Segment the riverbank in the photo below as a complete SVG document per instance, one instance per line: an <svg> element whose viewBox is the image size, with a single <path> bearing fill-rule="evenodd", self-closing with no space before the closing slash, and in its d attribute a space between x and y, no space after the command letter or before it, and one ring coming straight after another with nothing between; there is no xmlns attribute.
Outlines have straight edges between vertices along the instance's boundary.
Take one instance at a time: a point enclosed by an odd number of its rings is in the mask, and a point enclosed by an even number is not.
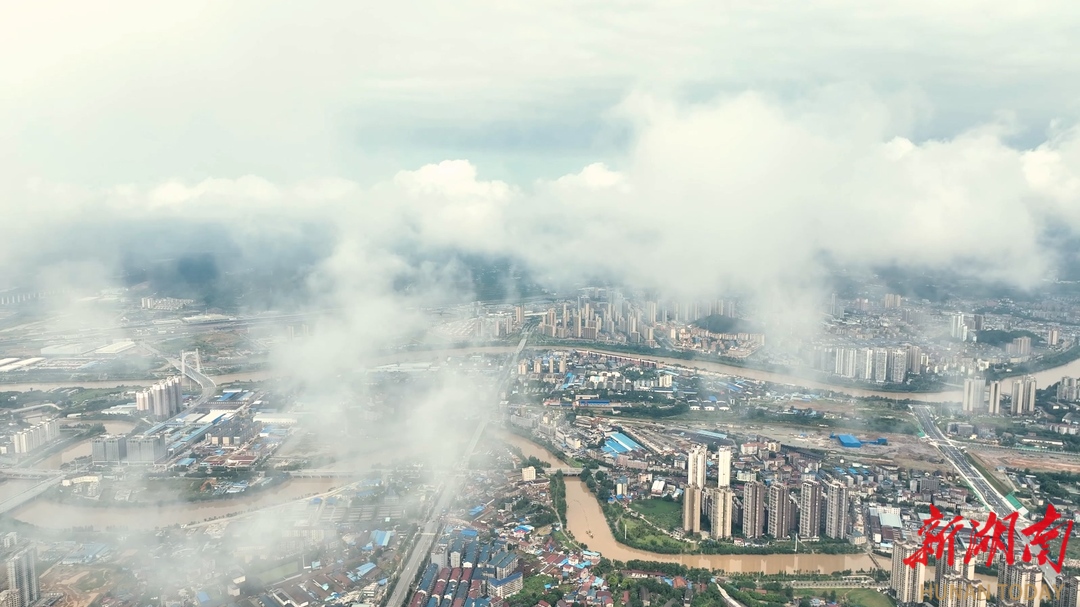
<svg viewBox="0 0 1080 607"><path fill-rule="evenodd" d="M590 550L598 551L608 559L624 561L637 560L676 563L688 566L732 573L747 572L759 572L768 574L787 573L833 573L843 571L871 570L875 566L867 553L838 555L828 554L772 554L768 555L746 554L665 554L632 548L619 542L611 530L598 501L581 480L569 476L565 481L567 512L567 531L579 542ZM524 437L504 431L498 435L504 441L517 447L523 454L557 465L558 459L555 454Z"/></svg>
<svg viewBox="0 0 1080 607"><path fill-rule="evenodd" d="M1009 378L1027 375L1033 375L1069 366L1072 362L1080 361L1080 344L1069 349L1049 356L1045 356L1028 362L1019 364L1006 371L991 369L987 371L985 375L988 380L1000 381ZM1061 380L1059 376L1054 382Z"/></svg>
<svg viewBox="0 0 1080 607"><path fill-rule="evenodd" d="M962 391L945 385L914 389L904 386L895 388L867 387L834 380L830 377L815 373L808 375L792 368L773 365L755 365L724 359L695 356L683 356L678 351L644 351L633 348L624 349L607 344L591 342L535 343L535 347L569 347L617 356L630 356L650 361L782 384L799 386L810 389L829 391L859 398L884 398L894 400L908 400L927 403L950 402L960 402L963 396ZM1063 376L1075 377L1080 375L1080 345L1064 352L1016 367L1007 372L995 372L992 379L1004 380L1025 375L1035 375L1039 387L1049 386L1061 380Z"/></svg>
<svg viewBox="0 0 1080 607"><path fill-rule="evenodd" d="M933 392L877 389L838 384L807 377L791 370L784 371L766 370L726 363L665 356L661 353L650 353L622 351L611 348L609 344L568 343L533 344L536 347L566 348L571 347L617 356L631 356L660 363L788 385L842 394L858 398L882 398L892 400L908 400L925 403L958 402L962 400L962 390L956 389ZM425 350L401 352L372 360L372 365L399 362L435 361L448 355L479 354L504 354L514 351L512 346L487 345L457 349ZM154 380L138 381L26 382L0 384L0 392L11 391L47 390L82 387L95 388L139 387L151 384ZM1058 382L1062 376L1080 377L1080 357L1057 366L1034 372L1038 385L1042 387ZM237 382L256 382L282 377L270 369L252 372L212 376L213 380L220 385ZM1004 376L1009 377L1026 372L1015 370ZM1080 356L1080 346L1068 355Z"/></svg>
<svg viewBox="0 0 1080 607"><path fill-rule="evenodd" d="M758 381L772 382L777 384L798 386L803 388L845 395L858 398L879 398L893 400L908 400L927 403L950 402L961 402L963 394L959 389L928 392L897 391L856 387L849 385L837 385L799 375L795 373L763 370L752 367L737 366L725 363L665 356L661 354L655 354L621 351L607 347L607 344L575 344L574 347L592 352L614 356L628 356L665 365L676 366L703 371L741 377ZM536 346L558 348L556 344L544 346Z"/></svg>
<svg viewBox="0 0 1080 607"><path fill-rule="evenodd" d="M448 356L454 356L480 354L499 355L512 353L516 348L516 341L514 346L496 345L473 346L458 349L448 348L403 351L374 358L368 363L375 366L399 362L435 362ZM56 389L83 388L113 389L127 387L136 389L151 385L161 378L146 378L144 379L64 381L20 381L12 383L0 383L0 392L25 392L34 390L47 391ZM208 376L219 386L233 383L265 381L278 378L287 379L286 375L277 370L268 369L212 375Z"/></svg>
<svg viewBox="0 0 1080 607"><path fill-rule="evenodd" d="M123 487L113 487L100 499L90 499L56 487L37 499L82 508L139 509L150 507L169 507L189 505L226 503L243 500L249 500L263 493L270 492L293 479L284 473L255 480L239 493L216 493L199 490L203 483L215 479L192 477L174 477L144 478L141 486L145 491L132 494L132 499L119 501L112 498L113 494L122 491ZM232 480L250 480L245 478Z"/></svg>
<svg viewBox="0 0 1080 607"><path fill-rule="evenodd" d="M909 393L913 394L946 392L949 385L939 381L931 382L917 376L914 381L922 383L898 385L885 385L863 384L820 371L767 362L728 357L689 350L674 350L621 345L604 342L594 342L579 340L555 340L543 337L537 337L534 344L538 347L550 347L554 348L570 346L576 349L647 358L656 357L693 363L709 363L721 365L735 369L764 372L772 375L794 377L826 385L833 386L840 390L851 389L866 389L886 394L899 393ZM1080 358L1079 351L1074 358Z"/></svg>

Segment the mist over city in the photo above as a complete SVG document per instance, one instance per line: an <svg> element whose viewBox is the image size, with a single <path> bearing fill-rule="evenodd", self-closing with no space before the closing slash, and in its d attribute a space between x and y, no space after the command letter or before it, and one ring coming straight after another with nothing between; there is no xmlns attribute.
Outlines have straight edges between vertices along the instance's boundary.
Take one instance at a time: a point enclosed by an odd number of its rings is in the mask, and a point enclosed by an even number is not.
<svg viewBox="0 0 1080 607"><path fill-rule="evenodd" d="M1080 7L1071 3L678 3L391 4L250 2L161 4L118 0L95 4L47 1L0 11L0 488L0 607L1076 607L1080 597L1080 542L1070 542L1080 511L1080 82Z"/></svg>

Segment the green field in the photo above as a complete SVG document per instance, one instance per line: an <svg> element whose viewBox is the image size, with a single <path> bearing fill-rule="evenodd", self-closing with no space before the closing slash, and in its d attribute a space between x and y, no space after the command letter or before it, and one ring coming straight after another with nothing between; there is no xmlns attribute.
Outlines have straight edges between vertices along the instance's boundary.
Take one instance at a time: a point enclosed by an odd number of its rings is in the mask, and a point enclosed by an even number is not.
<svg viewBox="0 0 1080 607"><path fill-rule="evenodd" d="M645 499L632 502L630 508L644 516L648 520L662 529L673 530L681 526L682 522L682 507L679 502L656 499Z"/></svg>
<svg viewBox="0 0 1080 607"><path fill-rule="evenodd" d="M647 524L628 517L623 517L619 524L616 535L619 540L626 538L624 542L634 548L669 554L677 554L681 552L687 552L688 544L672 537L663 535L660 531L654 529Z"/></svg>
<svg viewBox="0 0 1080 607"><path fill-rule="evenodd" d="M827 598L829 593L835 591L838 603L852 607L895 607L893 600L888 596L874 589L862 588L840 588L830 589L826 588L816 589L797 589L796 593L809 593L808 596Z"/></svg>
<svg viewBox="0 0 1080 607"><path fill-rule="evenodd" d="M690 551L693 545L675 539L658 531L643 521L627 516L623 516L612 525L612 532L620 542L635 548L669 554L676 554ZM579 538L579 541L584 541L587 545L587 538Z"/></svg>
<svg viewBox="0 0 1080 607"><path fill-rule="evenodd" d="M253 576L262 581L269 584L279 581L296 574L301 571L300 563L292 560L288 560L273 567L260 571L255 572Z"/></svg>
<svg viewBox="0 0 1080 607"><path fill-rule="evenodd" d="M522 592L541 594L545 591L544 585L548 584L552 584L556 581L553 577L544 575L537 575L525 579Z"/></svg>

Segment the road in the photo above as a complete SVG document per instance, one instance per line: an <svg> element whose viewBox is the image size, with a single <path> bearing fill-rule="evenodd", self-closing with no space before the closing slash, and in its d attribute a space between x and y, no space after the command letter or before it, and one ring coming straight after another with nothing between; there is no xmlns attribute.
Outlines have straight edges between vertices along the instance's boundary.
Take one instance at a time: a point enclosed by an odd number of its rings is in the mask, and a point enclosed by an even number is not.
<svg viewBox="0 0 1080 607"><path fill-rule="evenodd" d="M993 511L1000 514L1015 511L1011 505L983 476L969 461L962 450L943 434L934 421L929 407L918 406L913 408L914 413L929 441L938 449L975 491L981 502Z"/></svg>
<svg viewBox="0 0 1080 607"><path fill-rule="evenodd" d="M459 493L458 489L463 480L463 474L459 473L448 478L422 526L416 541L411 549L391 591L386 607L400 607L405 604L409 592L422 564L426 561L437 538L443 512L447 510ZM465 470L481 438L490 418L486 416L478 426L464 452L460 462L454 467L459 471ZM518 359L528 340L526 332L504 370L505 376L500 382L498 393L502 393L508 386L513 373L516 373Z"/></svg>
<svg viewBox="0 0 1080 607"><path fill-rule="evenodd" d="M727 593L727 591L717 582L716 585L725 602L728 607L744 607L746 606L737 601Z"/></svg>
<svg viewBox="0 0 1080 607"><path fill-rule="evenodd" d="M916 406L913 411L929 441L934 445L953 466L975 492L980 501L991 511L1002 517L1017 510L989 482L970 462L962 449L957 447L940 429L934 421L933 415L930 407ZM1057 573L1047 564L1042 566L1045 581L1052 589L1056 586ZM1014 542L1018 561L1024 546L1028 543L1026 536L1016 531ZM1022 511L1018 517L1016 529L1023 529L1030 523Z"/></svg>

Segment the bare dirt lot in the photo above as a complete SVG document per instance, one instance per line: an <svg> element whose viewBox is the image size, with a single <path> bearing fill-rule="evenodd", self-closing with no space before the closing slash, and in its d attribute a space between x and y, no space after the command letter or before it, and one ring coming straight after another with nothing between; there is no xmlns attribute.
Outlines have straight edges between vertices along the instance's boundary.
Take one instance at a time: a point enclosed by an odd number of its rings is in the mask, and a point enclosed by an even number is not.
<svg viewBox="0 0 1080 607"><path fill-rule="evenodd" d="M1080 456L1073 454L1046 452L1029 452L1001 449L982 449L972 448L971 450L992 469L1001 466L1017 469L1029 469L1033 471L1056 471L1072 473L1080 473Z"/></svg>

